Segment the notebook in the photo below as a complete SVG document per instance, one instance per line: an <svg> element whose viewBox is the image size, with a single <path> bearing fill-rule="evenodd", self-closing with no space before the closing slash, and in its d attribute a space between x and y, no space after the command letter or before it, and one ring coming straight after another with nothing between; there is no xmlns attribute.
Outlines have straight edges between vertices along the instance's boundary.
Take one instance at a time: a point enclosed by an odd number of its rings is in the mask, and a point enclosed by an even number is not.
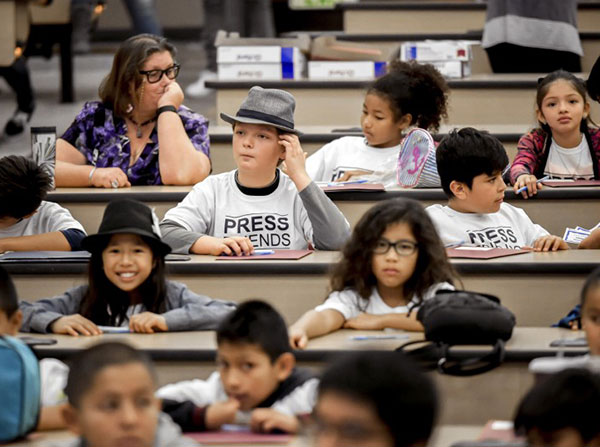
<svg viewBox="0 0 600 447"><path fill-rule="evenodd" d="M465 246L461 247L454 247L445 249L449 258L483 259L490 259L521 254L530 252L530 249L512 249L500 248L478 247L472 247Z"/></svg>
<svg viewBox="0 0 600 447"><path fill-rule="evenodd" d="M385 191L384 185L380 183L351 183L336 185L334 186L330 183L326 183L324 184L318 184L324 192L381 192Z"/></svg>

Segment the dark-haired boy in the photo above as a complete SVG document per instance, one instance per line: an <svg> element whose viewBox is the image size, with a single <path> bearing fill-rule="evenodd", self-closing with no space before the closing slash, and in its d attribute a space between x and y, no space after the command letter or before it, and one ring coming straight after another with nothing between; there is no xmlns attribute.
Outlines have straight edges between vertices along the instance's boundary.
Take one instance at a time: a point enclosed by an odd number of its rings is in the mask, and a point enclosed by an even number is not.
<svg viewBox="0 0 600 447"><path fill-rule="evenodd" d="M516 434L526 436L528 446L535 447L600 447L600 425L598 421L598 409L600 405L600 377L598 373L585 369L567 369L551 376L542 378L525 396L517 408L514 424Z"/></svg>
<svg viewBox="0 0 600 447"><path fill-rule="evenodd" d="M326 369L321 378L318 400L313 414L316 427L315 447L402 447L426 445L433 429L437 413L437 393L433 381L427 376L409 359L397 352L367 352L351 353L335 361Z"/></svg>
<svg viewBox="0 0 600 447"><path fill-rule="evenodd" d="M315 401L318 382L309 371L295 368L295 359L290 348L286 324L282 317L269 304L259 301L249 301L242 304L220 324L216 334L218 347L217 356L218 371L213 373L207 380L191 380L168 385L158 390L157 397L164 399L163 408L185 431L216 430L225 424L249 424L253 431L266 432L277 430L293 433L299 430L298 416L310 414Z"/></svg>
<svg viewBox="0 0 600 447"><path fill-rule="evenodd" d="M512 248L531 247L536 251L553 251L570 248L560 237L551 235L539 225L533 223L523 210L503 202L506 186L501 175L508 164L508 157L501 143L494 137L485 132L470 128L464 128L457 131L452 131L438 146L436 154L437 167L443 189L449 199L448 204L444 206L438 204L430 206L426 210L434 223L443 243L447 245L469 245L487 247Z"/></svg>
<svg viewBox="0 0 600 447"><path fill-rule="evenodd" d="M192 440L182 437L180 429L165 415L160 413L160 401L155 398L156 376L150 359L143 353L128 345L117 342L99 344L78 353L73 357L65 392L68 398L68 404L63 411L63 416L69 429L81 437L73 447L185 447L197 444Z"/></svg>
<svg viewBox="0 0 600 447"><path fill-rule="evenodd" d="M74 219L68 211L56 203L43 201L51 187L51 179L46 172L33 161L24 157L12 155L0 159L0 253L7 251L63 251L80 250L80 243L86 234L81 224Z"/></svg>

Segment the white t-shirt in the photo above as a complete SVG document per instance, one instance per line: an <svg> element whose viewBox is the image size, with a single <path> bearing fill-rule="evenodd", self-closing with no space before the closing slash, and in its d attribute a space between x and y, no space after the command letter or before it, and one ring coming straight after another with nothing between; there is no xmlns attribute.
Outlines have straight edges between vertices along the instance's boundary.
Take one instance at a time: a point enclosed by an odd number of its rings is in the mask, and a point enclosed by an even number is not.
<svg viewBox="0 0 600 447"><path fill-rule="evenodd" d="M548 157L543 175L548 175L554 178L580 178L589 180L594 178L593 163L586 137L582 135L582 140L578 146L574 148L564 148L558 145L553 138L549 151Z"/></svg>
<svg viewBox="0 0 600 447"><path fill-rule="evenodd" d="M506 203L502 203L499 211L495 213L478 214L458 212L449 207L438 204L429 206L426 210L434 224L442 241L445 245L462 243L463 244L487 247L510 248L519 248L525 246L532 246L535 241L541 237L549 234L542 226L533 223L524 211Z"/></svg>
<svg viewBox="0 0 600 447"><path fill-rule="evenodd" d="M361 313L365 313L373 315L382 315L394 313L403 314L408 313L410 309L415 310L419 307L415 305L420 301L414 296L407 305L392 307L385 303L379 294L375 286L368 300L364 300L355 289L349 288L342 291L335 291L330 294L324 303L314 309L319 312L324 310L331 309L335 310L341 313L346 320L357 317ZM422 298L424 301L434 296L438 290L455 290L451 283L444 282L432 286L427 290Z"/></svg>
<svg viewBox="0 0 600 447"><path fill-rule="evenodd" d="M309 176L315 181L328 182L337 180L346 172L350 170L361 170L366 171L370 174L388 172L395 173L400 145L387 148L377 148L369 146L366 139L362 137L347 136L332 141L324 146L306 160L306 169Z"/></svg>
<svg viewBox="0 0 600 447"><path fill-rule="evenodd" d="M248 237L256 249L306 249L309 241L313 241L313 228L296 187L286 174L281 173L278 187L273 193L263 196L253 196L242 194L235 182L235 170L209 177L195 186L182 202L165 214L164 220L173 221L189 231L208 235L219 238L238 236Z"/></svg>
<svg viewBox="0 0 600 447"><path fill-rule="evenodd" d="M53 202L42 201L36 212L31 216L20 221L9 227L0 230L0 238L27 236L72 229L77 229L83 232L85 231L81 224L76 220L72 216L68 210Z"/></svg>

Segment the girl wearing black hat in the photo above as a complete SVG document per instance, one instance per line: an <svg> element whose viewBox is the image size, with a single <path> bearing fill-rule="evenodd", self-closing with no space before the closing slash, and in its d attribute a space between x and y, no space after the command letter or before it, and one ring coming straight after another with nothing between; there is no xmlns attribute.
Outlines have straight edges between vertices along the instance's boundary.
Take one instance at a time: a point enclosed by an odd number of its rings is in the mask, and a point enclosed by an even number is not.
<svg viewBox="0 0 600 447"><path fill-rule="evenodd" d="M32 304L24 302L20 305L24 315L21 331L40 332L49 332L74 335L97 335L102 333L102 326L123 326L134 332L152 333L158 331L202 330L215 329L219 322L234 308L234 304L213 299L193 293L183 284L165 280L165 257L172 249L161 241L157 217L150 208L140 202L126 199L112 202L107 206L98 233L87 237L82 242L82 246L91 253L88 274L88 284L70 289L61 296L40 300Z"/></svg>

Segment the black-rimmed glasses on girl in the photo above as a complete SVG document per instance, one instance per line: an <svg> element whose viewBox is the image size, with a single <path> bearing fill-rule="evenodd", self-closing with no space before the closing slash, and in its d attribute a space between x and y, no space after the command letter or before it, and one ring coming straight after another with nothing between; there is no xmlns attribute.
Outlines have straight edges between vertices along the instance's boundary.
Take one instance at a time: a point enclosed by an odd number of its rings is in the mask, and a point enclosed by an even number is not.
<svg viewBox="0 0 600 447"><path fill-rule="evenodd" d="M399 240L395 242L391 242L385 239L380 239L376 244L373 250L374 253L379 254L386 254L393 247L398 255L403 256L407 256L411 255L417 250L418 244L414 242L407 240Z"/></svg>
<svg viewBox="0 0 600 447"><path fill-rule="evenodd" d="M166 75L168 79L175 79L178 75L180 68L180 64L174 64L174 65L163 70L158 69L152 70L139 70L139 73L146 76L148 83L156 83L161 80L163 75Z"/></svg>

